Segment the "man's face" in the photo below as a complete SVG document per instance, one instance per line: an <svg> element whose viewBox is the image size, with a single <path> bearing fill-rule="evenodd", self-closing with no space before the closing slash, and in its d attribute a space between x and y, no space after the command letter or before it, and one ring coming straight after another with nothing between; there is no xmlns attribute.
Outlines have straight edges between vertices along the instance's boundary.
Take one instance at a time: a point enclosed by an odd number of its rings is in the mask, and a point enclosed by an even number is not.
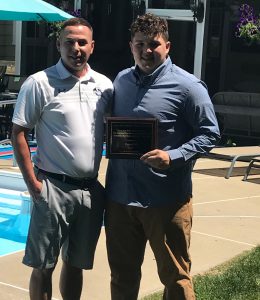
<svg viewBox="0 0 260 300"><path fill-rule="evenodd" d="M94 42L92 39L92 33L90 29L86 26L80 25L74 26L67 26L61 33L60 37L57 42L57 47L62 59L64 66L73 74L78 77L84 76L87 70L86 67L87 62L94 49Z"/></svg>
<svg viewBox="0 0 260 300"><path fill-rule="evenodd" d="M149 37L145 35L141 32L137 32L130 43L131 50L134 58L135 62L139 67L145 74L150 74L160 65L165 61L168 55L170 47L170 41L165 41L161 35L158 35L153 37Z"/></svg>

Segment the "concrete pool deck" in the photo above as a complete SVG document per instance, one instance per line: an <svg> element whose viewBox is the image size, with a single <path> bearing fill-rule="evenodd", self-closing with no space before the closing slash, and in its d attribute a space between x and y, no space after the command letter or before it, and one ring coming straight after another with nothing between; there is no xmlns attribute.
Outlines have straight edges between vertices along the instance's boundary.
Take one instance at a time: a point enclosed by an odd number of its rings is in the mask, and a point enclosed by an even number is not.
<svg viewBox="0 0 260 300"><path fill-rule="evenodd" d="M238 161L229 180L224 177L231 162L220 161L202 158L196 162L193 173L194 196L193 200L194 208L194 217L191 246L190 250L193 262L192 269L192 274L203 273L211 268L228 260L239 254L260 244L260 174L259 169L252 172L247 181L242 181L247 164ZM29 300L28 288L31 269L21 264L23 251L1 257L0 258L0 299L7 300ZM84 272L84 286L81 300L110 300L109 281L110 274L106 254L104 229L102 231L96 252L94 270ZM158 279L154 257L148 244L142 270L143 274L139 296L140 298L155 291L162 289L162 285ZM58 281L61 264L59 262L53 276L53 299L61 299L58 287ZM104 184L107 162L103 157L99 175L100 181ZM11 161L5 162L0 161L0 170L17 171L12 166Z"/></svg>

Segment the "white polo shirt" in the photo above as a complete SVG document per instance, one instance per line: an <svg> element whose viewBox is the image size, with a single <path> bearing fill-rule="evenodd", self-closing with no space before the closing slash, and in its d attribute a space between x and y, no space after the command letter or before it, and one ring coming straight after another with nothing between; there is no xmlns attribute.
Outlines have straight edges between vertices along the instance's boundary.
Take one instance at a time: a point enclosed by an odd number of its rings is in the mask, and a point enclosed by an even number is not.
<svg viewBox="0 0 260 300"><path fill-rule="evenodd" d="M89 66L86 76L80 79L74 76L65 68L60 60L56 65L34 74L27 79L20 90L12 121L16 124L31 129L35 127L36 131L37 146L37 152L33 158L34 163L40 168L50 172L65 174L74 177L93 177L97 175L102 154L104 129L103 117L108 108L112 98L113 88L112 82L105 76L92 70Z"/></svg>

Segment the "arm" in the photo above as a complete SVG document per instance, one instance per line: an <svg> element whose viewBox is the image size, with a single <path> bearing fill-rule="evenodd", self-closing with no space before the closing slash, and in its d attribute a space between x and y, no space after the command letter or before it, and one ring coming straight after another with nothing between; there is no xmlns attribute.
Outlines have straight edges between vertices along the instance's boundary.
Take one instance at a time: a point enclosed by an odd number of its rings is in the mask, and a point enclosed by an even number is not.
<svg viewBox="0 0 260 300"><path fill-rule="evenodd" d="M215 113L213 105L209 96L207 90L202 82L200 83L195 83L190 87L189 92L186 99L185 107L183 112L183 116L189 126L192 130L191 139L182 144L178 149L169 150L169 154L172 161L176 164L181 165L189 160L193 160L209 152L218 142L220 138L220 134L218 124Z"/></svg>
<svg viewBox="0 0 260 300"><path fill-rule="evenodd" d="M190 129L190 139L188 140L177 148L165 151L156 149L145 154L140 158L146 163L155 168L164 170L170 167L173 168L182 166L189 160L195 159L201 155L206 153L212 149L216 144L219 138L219 132L218 125L213 106L206 89L201 83L194 83L190 87L189 92L185 101L182 117L188 125ZM188 131L183 131L183 136L187 135Z"/></svg>
<svg viewBox="0 0 260 300"><path fill-rule="evenodd" d="M35 200L41 191L42 187L42 182L38 181L34 173L33 166L31 159L29 147L27 143L27 139L26 138L30 130L30 129L20 126L16 124L13 124L12 135L12 143L16 160L22 173L23 177L28 188L28 190L34 200Z"/></svg>

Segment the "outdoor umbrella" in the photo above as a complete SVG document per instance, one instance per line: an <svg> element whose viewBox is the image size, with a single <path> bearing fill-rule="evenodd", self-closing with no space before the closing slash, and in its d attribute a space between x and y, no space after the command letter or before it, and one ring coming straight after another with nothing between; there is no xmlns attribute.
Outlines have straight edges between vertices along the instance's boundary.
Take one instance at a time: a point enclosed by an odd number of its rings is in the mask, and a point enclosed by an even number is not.
<svg viewBox="0 0 260 300"><path fill-rule="evenodd" d="M43 20L49 22L60 21L68 19L73 17L73 16L44 1L40 0L0 0L0 20L19 21L39 21Z"/></svg>

